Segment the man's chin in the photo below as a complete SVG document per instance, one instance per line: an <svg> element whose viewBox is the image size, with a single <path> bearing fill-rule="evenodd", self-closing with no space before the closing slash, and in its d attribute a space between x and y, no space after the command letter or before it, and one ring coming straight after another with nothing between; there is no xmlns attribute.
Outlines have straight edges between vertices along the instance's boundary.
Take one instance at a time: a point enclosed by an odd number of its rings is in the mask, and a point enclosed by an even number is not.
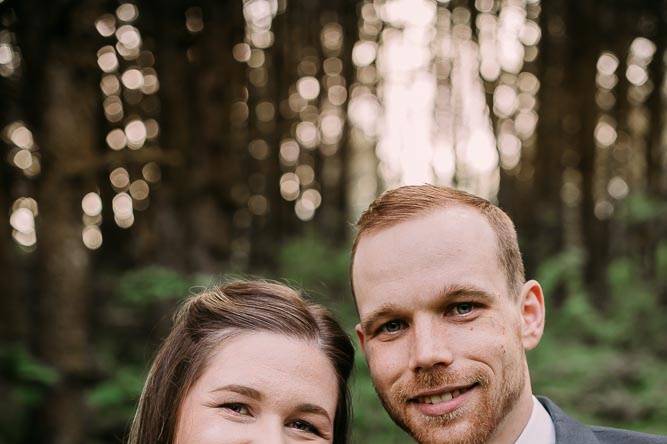
<svg viewBox="0 0 667 444"><path fill-rule="evenodd" d="M472 399L468 399L465 402L453 409L443 409L442 415L436 408L430 406L416 405L411 402L403 412L403 427L419 444L437 444L441 443L464 444L484 443L491 433L492 427L486 416L481 413L486 410L482 408Z"/></svg>
<svg viewBox="0 0 667 444"><path fill-rule="evenodd" d="M425 421L414 418L408 421L408 432L419 444L439 444L443 443L460 444L467 444L480 443L484 442L489 433L476 427L475 424L471 423L468 417L461 416L454 418L449 418L445 421L438 422L433 420L436 418L429 418Z"/></svg>

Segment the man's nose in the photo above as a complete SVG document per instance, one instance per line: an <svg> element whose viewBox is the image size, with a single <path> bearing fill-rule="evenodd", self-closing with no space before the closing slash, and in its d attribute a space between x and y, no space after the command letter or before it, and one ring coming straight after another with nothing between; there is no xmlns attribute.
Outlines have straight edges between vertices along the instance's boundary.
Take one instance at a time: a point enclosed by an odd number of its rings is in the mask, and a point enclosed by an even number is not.
<svg viewBox="0 0 667 444"><path fill-rule="evenodd" d="M443 323L445 322L441 318L433 316L423 317L414 319L412 334L413 338L411 350L410 366L413 371L417 371L429 369L438 365L447 366L451 364L453 360L453 355Z"/></svg>

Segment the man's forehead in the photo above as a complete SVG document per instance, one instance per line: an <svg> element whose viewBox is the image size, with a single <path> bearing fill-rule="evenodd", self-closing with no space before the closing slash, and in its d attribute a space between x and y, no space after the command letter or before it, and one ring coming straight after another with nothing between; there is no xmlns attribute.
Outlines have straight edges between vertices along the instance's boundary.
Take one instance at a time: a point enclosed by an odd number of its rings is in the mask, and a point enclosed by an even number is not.
<svg viewBox="0 0 667 444"><path fill-rule="evenodd" d="M447 207L403 221L391 226L363 234L359 240L352 270L356 296L359 303L372 288L372 293L385 292L393 287L401 287L401 280L412 278L413 284L420 285L432 277L443 273L442 266L451 269L452 273L458 272L462 278L469 273L487 271L497 265L493 272L500 271L497 250L496 235L486 218L476 209L459 205ZM435 282L430 286L447 284L447 282Z"/></svg>
<svg viewBox="0 0 667 444"><path fill-rule="evenodd" d="M407 225L424 223L422 224L427 224L435 222L445 222L448 218L453 222L460 219L477 220L481 225L486 225L488 229L492 229L486 217L479 209L463 204L454 203L445 206L426 209L412 213L408 213L401 217L400 216L388 218L386 222L377 222L370 226L374 227L365 233L361 237L370 237L386 231Z"/></svg>
<svg viewBox="0 0 667 444"><path fill-rule="evenodd" d="M361 234L357 244L354 267L359 262L380 250L384 253L395 251L402 247L411 252L410 245L431 246L435 248L451 240L458 241L468 241L468 246L480 248L484 247L497 251L496 234L485 216L476 209L461 205L456 205L448 207L435 209L386 226L379 226L367 232ZM447 254L448 250L441 253Z"/></svg>

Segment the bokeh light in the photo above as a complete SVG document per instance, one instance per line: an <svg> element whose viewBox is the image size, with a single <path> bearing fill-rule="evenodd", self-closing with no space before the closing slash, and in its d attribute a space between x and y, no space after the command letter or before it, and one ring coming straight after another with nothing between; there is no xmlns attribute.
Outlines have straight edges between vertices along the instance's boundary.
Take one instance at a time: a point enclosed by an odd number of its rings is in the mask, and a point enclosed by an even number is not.
<svg viewBox="0 0 667 444"><path fill-rule="evenodd" d="M99 227L95 225L88 225L83 228L82 233L82 240L87 249L96 250L100 248L103 242L103 238L102 233Z"/></svg>
<svg viewBox="0 0 667 444"><path fill-rule="evenodd" d="M289 172L282 175L280 179L280 191L281 195L285 200L290 201L294 201L298 198L300 191L300 184L299 177L295 173Z"/></svg>
<svg viewBox="0 0 667 444"><path fill-rule="evenodd" d="M149 195L150 191L149 185L146 181L142 179L138 179L131 183L129 187L129 193L133 199L139 201L147 199Z"/></svg>
<svg viewBox="0 0 667 444"><path fill-rule="evenodd" d="M95 27L101 36L105 37L109 37L113 35L116 29L116 17L111 14L104 14L98 18L95 23Z"/></svg>
<svg viewBox="0 0 667 444"><path fill-rule="evenodd" d="M87 215L92 217L97 216L101 213L102 209L102 202L101 198L99 194L95 192L88 192L83 198L81 204L83 212Z"/></svg>
<svg viewBox="0 0 667 444"><path fill-rule="evenodd" d="M123 84L126 88L135 90L143 87L144 83L144 77L141 71L135 68L132 68L125 71L122 75L121 80Z"/></svg>
<svg viewBox="0 0 667 444"><path fill-rule="evenodd" d="M260 216L265 215L268 211L269 207L268 205L268 201L265 196L261 195L252 195L248 200L248 208L253 215Z"/></svg>
<svg viewBox="0 0 667 444"><path fill-rule="evenodd" d="M125 127L125 133L127 140L127 146L132 149L137 149L141 148L146 140L147 136L147 132L146 127L143 121L139 120L131 120Z"/></svg>
<svg viewBox="0 0 667 444"><path fill-rule="evenodd" d="M316 207L314 202L308 199L300 198L296 202L294 209L296 216L301 220L305 222L310 220L314 218Z"/></svg>
<svg viewBox="0 0 667 444"><path fill-rule="evenodd" d="M127 143L127 139L124 131L120 129L113 129L107 134L106 141L107 145L113 150L120 150L124 148Z"/></svg>
<svg viewBox="0 0 667 444"><path fill-rule="evenodd" d="M142 93L147 95L154 94L158 91L160 86L159 81L157 74L155 70L151 68L144 68L141 72L143 76L143 82L141 88Z"/></svg>
<svg viewBox="0 0 667 444"><path fill-rule="evenodd" d="M148 162L142 169L142 175L147 182L152 183L158 183L161 179L161 170L159 166L156 162Z"/></svg>
<svg viewBox="0 0 667 444"><path fill-rule="evenodd" d="M249 62L251 55L251 50L250 46L246 43L241 43L234 45L232 52L234 59L239 62Z"/></svg>
<svg viewBox="0 0 667 444"><path fill-rule="evenodd" d="M186 20L185 22L187 30L191 33L198 33L202 31L204 27L203 15L201 7L191 7L186 10L185 15Z"/></svg>
<svg viewBox="0 0 667 444"><path fill-rule="evenodd" d="M137 19L139 15L139 11L137 6L131 3L122 3L116 10L116 15L120 21L125 22L131 22Z"/></svg>
<svg viewBox="0 0 667 444"><path fill-rule="evenodd" d="M109 178L111 183L114 188L119 190L126 188L129 184L130 180L128 171L122 167L118 167L113 170L110 174Z"/></svg>
<svg viewBox="0 0 667 444"><path fill-rule="evenodd" d="M35 227L34 222L34 216L32 212L28 208L20 207L13 211L10 217L10 225L16 230L23 233L27 233L33 231Z"/></svg>
<svg viewBox="0 0 667 444"><path fill-rule="evenodd" d="M296 138L303 147L308 148L313 148L317 145L318 141L318 131L316 126L311 122L304 121L297 124L296 129Z"/></svg>
<svg viewBox="0 0 667 444"><path fill-rule="evenodd" d="M124 49L130 53L134 50L136 50L140 47L141 43L141 36L137 28L131 25L123 25L117 29L115 34L118 40L118 42Z"/></svg>
<svg viewBox="0 0 667 444"><path fill-rule="evenodd" d="M313 168L309 165L305 164L301 164L296 168L295 172L299 179L300 183L304 186L308 186L314 182L315 176L315 172Z"/></svg>
<svg viewBox="0 0 667 444"><path fill-rule="evenodd" d="M280 157L281 161L284 165L291 166L296 164L299 158L300 150L298 143L292 139L286 139L281 142L280 149Z"/></svg>
<svg viewBox="0 0 667 444"><path fill-rule="evenodd" d="M318 80L311 76L307 76L300 78L297 82L297 90L301 97L302 97L306 100L312 100L318 97L320 90L320 86Z"/></svg>
<svg viewBox="0 0 667 444"><path fill-rule="evenodd" d="M628 195L629 189L628 185L624 179L618 176L611 178L608 184L607 189L610 196L615 199L622 199Z"/></svg>
<svg viewBox="0 0 667 444"><path fill-rule="evenodd" d="M270 149L268 144L265 140L261 139L256 139L251 141L248 147L250 155L254 158L258 160L264 160L268 158L270 153Z"/></svg>

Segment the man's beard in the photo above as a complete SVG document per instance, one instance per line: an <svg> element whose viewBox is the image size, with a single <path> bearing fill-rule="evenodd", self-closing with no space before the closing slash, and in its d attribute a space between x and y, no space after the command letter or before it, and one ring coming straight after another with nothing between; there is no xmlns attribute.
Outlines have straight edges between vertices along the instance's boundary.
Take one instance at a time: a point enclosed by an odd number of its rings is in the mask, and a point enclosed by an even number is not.
<svg viewBox="0 0 667 444"><path fill-rule="evenodd" d="M493 381L492 375L482 369L474 369L463 372L439 368L435 368L415 374L413 380L399 385L390 393L384 394L374 387L385 409L394 421L420 444L436 444L440 443L463 444L481 444L487 442L500 423L516 404L524 388L526 380L522 365L510 365L505 368L505 381L495 380L496 388L492 387ZM435 389L445 386L467 387L473 385L476 393L470 393L477 398L477 402L470 406L470 399L454 411L438 416L428 416L420 413L409 405L415 401L411 399L417 393Z"/></svg>

